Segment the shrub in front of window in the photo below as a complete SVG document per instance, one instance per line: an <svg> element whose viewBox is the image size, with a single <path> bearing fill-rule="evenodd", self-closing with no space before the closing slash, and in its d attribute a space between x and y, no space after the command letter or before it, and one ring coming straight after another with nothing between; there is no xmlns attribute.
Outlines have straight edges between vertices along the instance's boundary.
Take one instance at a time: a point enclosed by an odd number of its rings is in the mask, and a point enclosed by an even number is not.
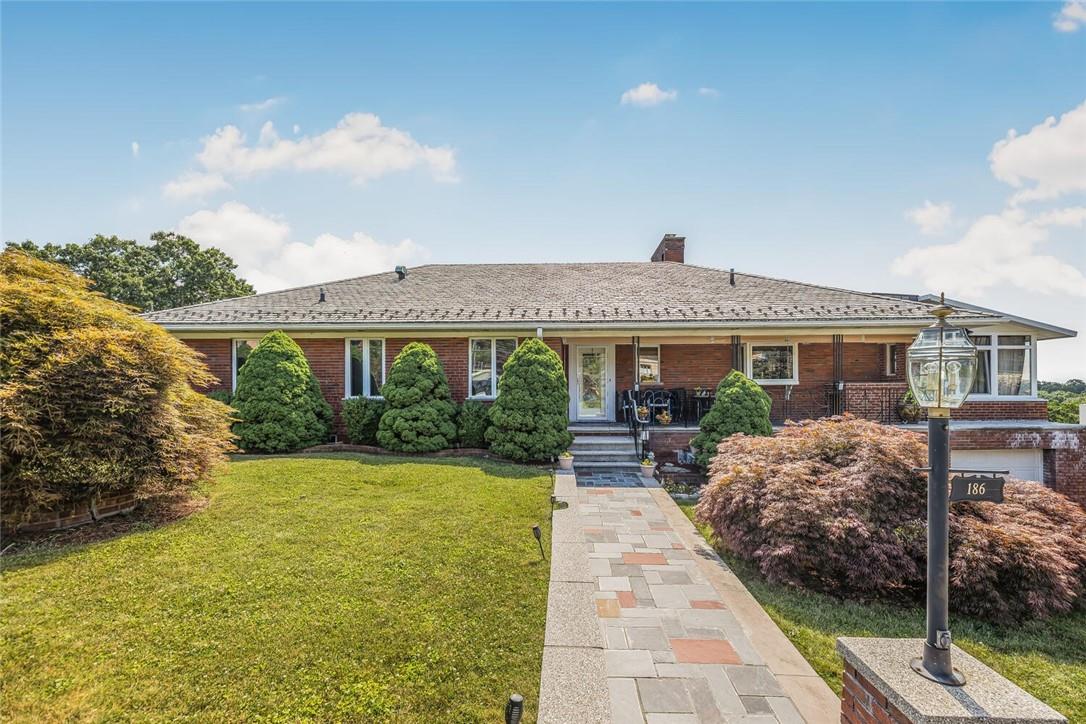
<svg viewBox="0 0 1086 724"><path fill-rule="evenodd" d="M348 399L343 402L341 413L348 438L351 443L362 445L378 445L377 432L380 420L387 408L385 400L373 398L356 397Z"/></svg>
<svg viewBox="0 0 1086 724"><path fill-rule="evenodd" d="M232 393L226 390L214 390L207 393L208 397L221 403L228 406L232 405L233 396Z"/></svg>
<svg viewBox="0 0 1086 724"><path fill-rule="evenodd" d="M467 400L461 407L458 419L458 431L460 446L467 448L487 448L486 431L490 423L489 414L489 406L477 400Z"/></svg>
<svg viewBox="0 0 1086 724"><path fill-rule="evenodd" d="M696 462L704 469L708 469L711 461L717 454L717 448L721 440L737 433L758 436L772 435L772 425L769 417L771 401L767 393L756 383L737 370L732 370L717 386L713 405L700 421L700 432L691 442L696 454Z"/></svg>
<svg viewBox="0 0 1086 724"><path fill-rule="evenodd" d="M566 376L560 359L554 351L539 339L533 338L524 341L508 359L498 383L498 395L490 410L491 424L485 435L494 453L517 461L539 461L550 460L568 448L572 441L572 434L568 432L568 415L569 399Z"/></svg>
<svg viewBox="0 0 1086 724"><path fill-rule="evenodd" d="M273 331L263 338L237 372L237 384L233 402L239 421L233 426L242 448L247 451L271 453L289 452L325 442L329 435L333 412L322 394L305 356L298 344L282 331Z"/></svg>
<svg viewBox="0 0 1086 724"><path fill-rule="evenodd" d="M696 509L697 519L709 525L725 547L754 565L768 580L861 601L876 599L922 602L925 589L927 476L916 469L927 464L926 440L921 435L847 415L790 425L772 437L735 436L724 440ZM1081 603L1086 581L1086 511L1063 496L1039 484L1014 481L1005 486L1006 503L954 503L950 510L950 603L953 612L1003 622L1062 613Z"/></svg>
<svg viewBox="0 0 1086 724"><path fill-rule="evenodd" d="M403 452L431 452L449 448L456 441L455 405L452 401L447 379L440 361L432 348L425 343L413 342L403 348L390 367L381 391L388 406L380 420L377 435L378 443L386 449Z"/></svg>
<svg viewBox="0 0 1086 724"><path fill-rule="evenodd" d="M209 386L215 381L195 351L159 327L132 314L130 309L89 290L89 282L64 268L10 249L0 254L0 326L4 331L0 354L0 466L3 470L0 504L5 527L105 495L133 493L142 499L181 494L200 482L232 447L229 408L192 388Z"/></svg>

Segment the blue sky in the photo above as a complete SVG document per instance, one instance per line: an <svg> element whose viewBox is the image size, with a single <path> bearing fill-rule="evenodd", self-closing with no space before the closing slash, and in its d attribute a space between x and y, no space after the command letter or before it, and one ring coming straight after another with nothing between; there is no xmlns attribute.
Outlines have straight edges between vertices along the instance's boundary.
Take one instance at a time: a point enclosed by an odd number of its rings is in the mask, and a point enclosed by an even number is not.
<svg viewBox="0 0 1086 724"><path fill-rule="evenodd" d="M145 240L156 229L175 229L228 250L260 290L387 269L398 263L645 259L665 231L687 235L688 262L866 290L938 292L1086 332L1086 7L1076 3L571 5L427 4L3 4L2 239L81 242L98 232ZM1078 339L1041 345L1041 378L1086 377L1086 343Z"/></svg>

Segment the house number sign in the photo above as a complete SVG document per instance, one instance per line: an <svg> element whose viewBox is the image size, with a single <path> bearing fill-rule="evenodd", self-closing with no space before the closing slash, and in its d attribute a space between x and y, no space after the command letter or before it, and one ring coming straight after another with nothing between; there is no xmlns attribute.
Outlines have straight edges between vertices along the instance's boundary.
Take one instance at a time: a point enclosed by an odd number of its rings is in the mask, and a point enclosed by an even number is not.
<svg viewBox="0 0 1086 724"><path fill-rule="evenodd" d="M1004 478L996 476L964 475L955 475L951 480L950 502L967 501L985 501L997 503L1002 503L1004 499L1003 491L1005 482Z"/></svg>

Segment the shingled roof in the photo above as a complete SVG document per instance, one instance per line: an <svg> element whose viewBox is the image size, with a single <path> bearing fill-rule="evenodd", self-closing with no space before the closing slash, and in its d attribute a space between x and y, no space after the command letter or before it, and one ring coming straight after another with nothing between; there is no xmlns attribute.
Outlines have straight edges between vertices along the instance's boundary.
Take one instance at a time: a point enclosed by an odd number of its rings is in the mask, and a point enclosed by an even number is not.
<svg viewBox="0 0 1086 724"><path fill-rule="evenodd" d="M621 262L613 263L576 263L425 265L409 269L406 278L390 272L148 313L142 316L170 328L191 329L274 325L284 327L476 326L485 325L606 326L672 323L685 326L762 324L769 326L822 323L860 324L915 323L930 321L930 304L920 301L820 286L740 273L721 270L673 262ZM967 311L954 318L993 321L997 318L983 312Z"/></svg>

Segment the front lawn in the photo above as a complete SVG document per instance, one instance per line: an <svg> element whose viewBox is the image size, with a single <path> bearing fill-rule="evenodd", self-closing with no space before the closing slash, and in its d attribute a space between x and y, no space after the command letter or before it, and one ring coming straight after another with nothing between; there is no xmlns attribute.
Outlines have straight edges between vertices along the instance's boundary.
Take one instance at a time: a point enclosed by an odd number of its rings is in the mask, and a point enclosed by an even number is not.
<svg viewBox="0 0 1086 724"><path fill-rule="evenodd" d="M951 625L957 645L1066 716L1072 722L1086 722L1086 610L1053 619L1005 626L998 626L956 615L951 610ZM925 630L924 608L855 603L767 582L754 567L716 546L727 564L816 671L837 693L841 692L842 663L835 651L835 641L838 636L905 637L923 638ZM693 520L693 505L679 504L685 513ZM711 531L699 525L702 534L711 539Z"/></svg>
<svg viewBox="0 0 1086 724"><path fill-rule="evenodd" d="M549 572L530 530L538 522L549 539L550 476L529 468L465 460L426 461L342 455L235 459L208 489L210 507L176 523L96 544L4 557L1 719L5 721L111 720L181 720L499 721L509 693L523 693L533 719L538 692Z"/></svg>

